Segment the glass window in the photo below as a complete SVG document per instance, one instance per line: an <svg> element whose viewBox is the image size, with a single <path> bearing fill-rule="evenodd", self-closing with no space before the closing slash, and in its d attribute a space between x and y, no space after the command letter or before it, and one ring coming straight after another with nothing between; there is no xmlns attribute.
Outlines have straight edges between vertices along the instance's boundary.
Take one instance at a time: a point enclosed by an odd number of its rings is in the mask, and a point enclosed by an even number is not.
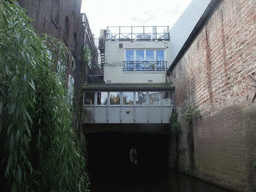
<svg viewBox="0 0 256 192"><path fill-rule="evenodd" d="M173 103L171 99L170 98L170 92L161 92L162 98L162 105L172 105Z"/></svg>
<svg viewBox="0 0 256 192"><path fill-rule="evenodd" d="M146 61L148 61L146 65L147 69L149 70L153 70L154 60L154 51L152 50L146 50Z"/></svg>
<svg viewBox="0 0 256 192"><path fill-rule="evenodd" d="M134 101L134 99L133 92L123 92L123 105L133 105Z"/></svg>
<svg viewBox="0 0 256 192"><path fill-rule="evenodd" d="M146 105L146 92L135 92L136 104L137 105Z"/></svg>
<svg viewBox="0 0 256 192"><path fill-rule="evenodd" d="M144 50L136 50L136 61L143 61L144 59Z"/></svg>
<svg viewBox="0 0 256 192"><path fill-rule="evenodd" d="M134 59L134 50L127 50L126 53L126 67L125 65L126 70L133 70L134 66L134 61L133 63Z"/></svg>
<svg viewBox="0 0 256 192"><path fill-rule="evenodd" d="M156 53L156 57L157 61L164 61L164 50L157 50Z"/></svg>
<svg viewBox="0 0 256 192"><path fill-rule="evenodd" d="M126 61L134 61L134 50L127 50L126 53Z"/></svg>
<svg viewBox="0 0 256 192"><path fill-rule="evenodd" d="M166 68L165 59L165 55L164 50L126 50L126 64L125 69L128 70L135 70L139 71L146 70L163 70Z"/></svg>
<svg viewBox="0 0 256 192"><path fill-rule="evenodd" d="M152 50L146 50L146 60L149 61L154 61L154 51Z"/></svg>
<svg viewBox="0 0 256 192"><path fill-rule="evenodd" d="M97 92L97 105L107 105L107 101L108 93L106 92Z"/></svg>
<svg viewBox="0 0 256 192"><path fill-rule="evenodd" d="M164 59L164 50L157 50L156 53L156 58L158 62L157 61L157 66L159 70L163 70L165 68Z"/></svg>
<svg viewBox="0 0 256 192"><path fill-rule="evenodd" d="M158 92L149 92L149 105L159 105L159 103L160 93Z"/></svg>
<svg viewBox="0 0 256 192"><path fill-rule="evenodd" d="M67 41L68 41L69 33L69 29L70 27L69 22L69 18L70 17L66 16L65 21L65 26L64 30L65 28L64 37L66 40Z"/></svg>
<svg viewBox="0 0 256 192"><path fill-rule="evenodd" d="M84 103L84 105L93 105L94 103L94 92L85 92Z"/></svg>
<svg viewBox="0 0 256 192"><path fill-rule="evenodd" d="M110 105L120 105L120 94L121 96L120 92L110 92Z"/></svg>
<svg viewBox="0 0 256 192"><path fill-rule="evenodd" d="M59 12L59 0L54 0L52 1L53 5L52 4L53 12L52 10L53 17L53 22L54 20L55 24L58 24Z"/></svg>
<svg viewBox="0 0 256 192"><path fill-rule="evenodd" d="M144 70L144 66L145 67L143 62L141 61L144 61L144 50L136 50L136 62L137 60L136 65L136 70Z"/></svg>

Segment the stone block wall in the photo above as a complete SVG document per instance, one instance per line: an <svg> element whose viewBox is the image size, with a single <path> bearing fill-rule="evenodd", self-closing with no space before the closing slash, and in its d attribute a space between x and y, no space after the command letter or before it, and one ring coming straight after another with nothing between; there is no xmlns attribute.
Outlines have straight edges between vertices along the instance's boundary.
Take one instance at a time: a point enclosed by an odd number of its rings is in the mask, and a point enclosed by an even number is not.
<svg viewBox="0 0 256 192"><path fill-rule="evenodd" d="M256 78L256 1L252 0L225 0L220 3L175 67L168 78L168 81L173 83L175 87L175 99L178 118L182 125L183 133L180 140L178 154L179 163L178 164L180 171L192 174L201 179L217 184L235 191L252 191L256 190L256 168L252 165L256 158L256 100L252 103L253 97L256 91L256 83L250 77ZM191 125L181 117L189 107L197 106L200 111L200 115L194 116ZM170 166L175 167L174 163L177 158L175 154L175 144L173 141L170 148Z"/></svg>

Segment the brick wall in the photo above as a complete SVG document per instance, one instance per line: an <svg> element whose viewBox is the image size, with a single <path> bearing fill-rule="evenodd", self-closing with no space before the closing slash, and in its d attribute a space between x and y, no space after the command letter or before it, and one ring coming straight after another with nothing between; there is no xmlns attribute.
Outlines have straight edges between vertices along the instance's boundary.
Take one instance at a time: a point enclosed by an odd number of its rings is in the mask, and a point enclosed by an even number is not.
<svg viewBox="0 0 256 192"><path fill-rule="evenodd" d="M252 99L256 90L256 85L249 76L256 78L256 0L225 0L217 7L191 45L175 67L167 79L175 85L175 99L177 111L179 115L179 120L182 124L183 134L180 141L179 148L179 168L181 171L194 174L200 178L236 191L252 191L256 190L256 169L252 164L256 159L256 101L252 104ZM194 118L191 126L181 118L182 114L186 111L189 106L197 106L200 110L201 115ZM174 167L175 156L174 143L172 143L170 149L170 166ZM193 130L192 146L190 142L189 131ZM194 149L193 162L191 159L191 153ZM191 169L191 163L194 163L194 170Z"/></svg>
<svg viewBox="0 0 256 192"><path fill-rule="evenodd" d="M75 70L68 61L67 64L67 84L68 82L68 74L71 74L75 79L75 84L80 87L84 83L86 76L85 75L86 66L79 62L83 47L84 37L84 29L82 21L82 17L80 13L81 4L81 0L18 0L19 4L27 10L27 14L33 19L32 24L39 34L45 34L45 33L61 40L65 43L72 52L75 59L76 65ZM72 73L72 68L74 70ZM83 74L79 73L83 72Z"/></svg>

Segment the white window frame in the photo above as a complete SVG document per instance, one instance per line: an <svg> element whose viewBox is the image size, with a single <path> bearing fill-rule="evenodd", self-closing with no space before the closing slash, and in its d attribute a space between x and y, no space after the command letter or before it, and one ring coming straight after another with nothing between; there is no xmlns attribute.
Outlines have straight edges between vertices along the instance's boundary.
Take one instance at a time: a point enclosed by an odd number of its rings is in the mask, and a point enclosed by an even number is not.
<svg viewBox="0 0 256 192"><path fill-rule="evenodd" d="M146 51L154 51L154 61L157 61L156 51L162 51L160 50L164 51L164 61L166 61L166 54L165 49L125 49L124 60L125 61L127 61L126 56L126 51L134 51L134 60L132 61L137 61L136 58L136 51L143 50L144 52L144 60L142 61L147 61L146 57L147 55L146 56Z"/></svg>

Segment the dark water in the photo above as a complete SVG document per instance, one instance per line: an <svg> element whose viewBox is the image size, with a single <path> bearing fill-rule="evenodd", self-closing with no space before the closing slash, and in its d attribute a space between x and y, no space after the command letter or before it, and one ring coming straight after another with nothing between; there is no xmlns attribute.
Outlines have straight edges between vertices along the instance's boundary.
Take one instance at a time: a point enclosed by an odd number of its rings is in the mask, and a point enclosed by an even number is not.
<svg viewBox="0 0 256 192"><path fill-rule="evenodd" d="M104 169L90 168L89 171L91 181L90 192L226 192L228 191L218 187L196 179L187 176L166 168L154 168L153 170L145 167L139 167L135 165L126 168L118 167L113 168L109 167Z"/></svg>
<svg viewBox="0 0 256 192"><path fill-rule="evenodd" d="M89 165L89 173L91 181L90 192L225 192L227 191L207 183L201 181L173 171L167 168L168 158L168 148L170 140L169 135L154 135L123 133L116 133L104 132L104 133L87 134ZM132 148L136 149L137 155L137 165L133 164L130 157L131 153L130 154Z"/></svg>

